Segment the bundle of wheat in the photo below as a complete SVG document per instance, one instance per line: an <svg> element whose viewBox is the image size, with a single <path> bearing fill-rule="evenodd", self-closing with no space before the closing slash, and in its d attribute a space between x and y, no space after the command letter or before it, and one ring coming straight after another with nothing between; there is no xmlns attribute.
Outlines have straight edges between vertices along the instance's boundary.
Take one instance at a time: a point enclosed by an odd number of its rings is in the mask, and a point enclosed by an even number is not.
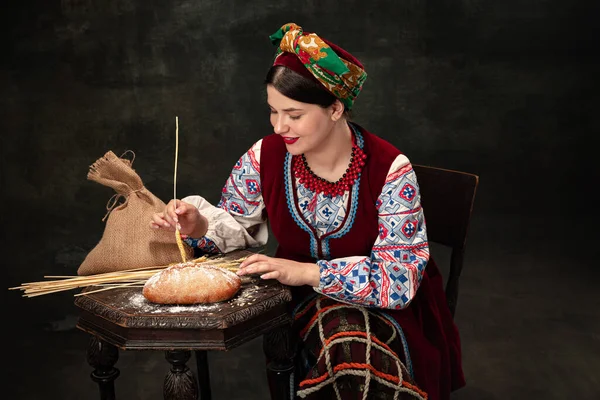
<svg viewBox="0 0 600 400"><path fill-rule="evenodd" d="M188 261L187 254L192 253L193 249L185 247L182 241L179 229L178 223L174 233L182 263L175 263L171 262L167 265L121 270L115 272L97 273L105 269L105 253L118 258L119 264L131 262L130 258L120 257L114 243L103 248L105 252L100 258L96 258L96 269L85 269L86 273L82 274L82 266L78 271L78 276L47 276L43 278L55 280L25 283L18 287L8 288L12 290L20 289L24 291L24 297L32 297L84 287L99 286L100 288L79 293L74 296L79 296L122 287L143 287L147 280L167 267L178 264L193 265L201 265L208 262L211 266L227 269L236 272L240 264L246 257L233 260L224 256L209 257L205 256ZM178 117L176 117L176 136L174 174L174 190L173 199L177 200L176 189L177 168L178 158L179 130ZM116 157L111 157L115 165L127 169L139 186L141 181L135 172L131 169L129 164L120 162ZM123 235L116 235L112 233L104 237L114 239L120 243ZM137 213L134 217L136 222L141 219ZM126 221L124 226L131 227L131 223ZM164 203L160 202L160 210L164 209ZM144 254L153 252L144 249ZM128 235L124 236L140 237L138 235ZM150 212L157 207L155 203ZM168 254L172 261L172 252ZM171 235L164 230L163 234ZM134 259L139 258L136 252ZM107 161L103 159L102 163L106 164ZM97 166L92 169L97 172ZM128 245L124 247L130 248L132 246Z"/></svg>
<svg viewBox="0 0 600 400"><path fill-rule="evenodd" d="M123 287L142 287L149 278L166 268L175 264L171 264L164 266L159 266L133 269L87 276L43 276L45 278L53 280L24 283L21 286L10 288L10 290L24 290L23 297L32 297L85 287L94 286L98 286L101 288L76 294L74 295L77 296ZM199 265L204 264L226 269L234 272L238 270L241 262L248 257L232 260L221 257L210 257L204 256L199 258L187 262L187 263Z"/></svg>

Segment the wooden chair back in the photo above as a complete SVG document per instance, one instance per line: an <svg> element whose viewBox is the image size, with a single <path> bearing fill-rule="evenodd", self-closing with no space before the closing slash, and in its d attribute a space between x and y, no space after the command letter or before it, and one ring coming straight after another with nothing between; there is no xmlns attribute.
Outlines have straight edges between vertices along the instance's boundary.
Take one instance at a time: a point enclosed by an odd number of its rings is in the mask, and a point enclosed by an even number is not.
<svg viewBox="0 0 600 400"><path fill-rule="evenodd" d="M474 174L422 165L413 165L421 193L421 202L423 207L427 229L428 240L451 248L450 267L445 290L447 302L453 317L455 313L459 289L459 280L462 270L468 230L472 213L476 191L480 178Z"/></svg>

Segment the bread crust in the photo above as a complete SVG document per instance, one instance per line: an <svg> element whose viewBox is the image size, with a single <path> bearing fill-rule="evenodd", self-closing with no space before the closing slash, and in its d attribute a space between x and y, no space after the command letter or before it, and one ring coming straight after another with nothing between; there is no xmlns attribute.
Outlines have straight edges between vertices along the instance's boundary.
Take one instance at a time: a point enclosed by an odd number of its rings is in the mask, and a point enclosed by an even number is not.
<svg viewBox="0 0 600 400"><path fill-rule="evenodd" d="M154 275L145 283L142 293L147 300L153 303L164 304L190 304L213 303L229 300L237 293L241 286L241 279L234 273L222 268L203 264L183 263L170 266Z"/></svg>

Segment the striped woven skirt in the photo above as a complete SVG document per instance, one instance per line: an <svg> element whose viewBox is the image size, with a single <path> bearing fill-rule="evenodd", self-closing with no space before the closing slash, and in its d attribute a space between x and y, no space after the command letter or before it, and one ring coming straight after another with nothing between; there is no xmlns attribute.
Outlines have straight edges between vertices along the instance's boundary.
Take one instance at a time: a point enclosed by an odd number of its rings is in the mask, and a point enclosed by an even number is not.
<svg viewBox="0 0 600 400"><path fill-rule="evenodd" d="M329 298L315 293L296 307L294 314L294 326L300 340L296 370L298 386L297 397L309 399L427 399L427 394L417 386L412 376L412 369L409 350L401 329L397 322L383 311L337 302Z"/></svg>

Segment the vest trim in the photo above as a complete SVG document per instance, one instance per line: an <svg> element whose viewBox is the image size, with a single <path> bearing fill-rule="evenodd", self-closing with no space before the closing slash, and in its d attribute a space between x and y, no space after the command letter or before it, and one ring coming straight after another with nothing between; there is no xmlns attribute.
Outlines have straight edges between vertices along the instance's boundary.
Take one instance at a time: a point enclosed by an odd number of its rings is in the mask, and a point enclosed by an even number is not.
<svg viewBox="0 0 600 400"><path fill-rule="evenodd" d="M362 170L358 175L358 177L349 191L347 212L342 222L338 228L319 237L315 228L307 221L299 208L297 196L296 184L294 174L291 166L292 155L286 152L284 166L285 188L286 201L288 208L293 219L300 228L309 234L310 240L310 248L311 256L316 259L323 259L327 260L331 259L329 240L344 236L353 226L358 206L358 199ZM355 135L358 146L362 149L364 148L364 139L359 131L351 124L349 124Z"/></svg>

